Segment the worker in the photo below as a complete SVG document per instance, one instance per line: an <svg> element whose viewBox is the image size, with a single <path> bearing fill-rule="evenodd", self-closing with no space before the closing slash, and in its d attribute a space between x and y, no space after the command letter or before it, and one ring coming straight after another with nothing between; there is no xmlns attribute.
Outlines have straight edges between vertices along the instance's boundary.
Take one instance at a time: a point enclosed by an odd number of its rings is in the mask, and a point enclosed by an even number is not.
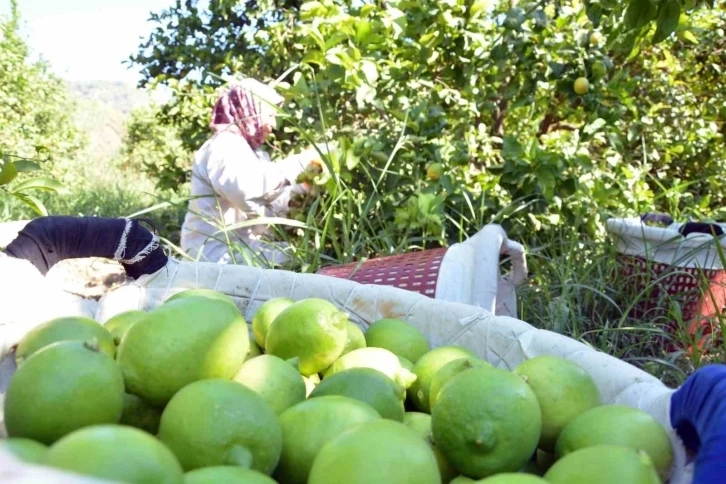
<svg viewBox="0 0 726 484"><path fill-rule="evenodd" d="M254 224L254 220L266 217L285 217L289 209L289 203L294 194L304 194L312 188L306 183L296 183L298 176L312 166L321 164L316 150L312 148L275 162L262 148L265 141L277 125L276 116L284 99L271 87L249 77L225 90L215 103L210 124L213 134L195 154L191 180L191 195L181 232L181 249L194 259L206 262L272 266L281 265L289 260L285 243L274 243L269 223Z"/></svg>

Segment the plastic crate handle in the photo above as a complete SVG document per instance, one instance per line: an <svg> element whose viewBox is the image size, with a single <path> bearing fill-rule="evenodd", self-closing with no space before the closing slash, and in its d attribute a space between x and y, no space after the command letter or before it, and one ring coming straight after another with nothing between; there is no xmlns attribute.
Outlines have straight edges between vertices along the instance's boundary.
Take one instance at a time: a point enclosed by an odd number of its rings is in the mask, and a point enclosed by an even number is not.
<svg viewBox="0 0 726 484"><path fill-rule="evenodd" d="M524 247L520 244L510 240L502 227L497 224L488 224L471 238L476 239L477 249L477 254L475 262L474 285L477 289L477 304L483 308L495 313L500 275L499 255L503 254L509 256L512 264L511 272L504 278L514 286L519 285L527 276L528 272Z"/></svg>

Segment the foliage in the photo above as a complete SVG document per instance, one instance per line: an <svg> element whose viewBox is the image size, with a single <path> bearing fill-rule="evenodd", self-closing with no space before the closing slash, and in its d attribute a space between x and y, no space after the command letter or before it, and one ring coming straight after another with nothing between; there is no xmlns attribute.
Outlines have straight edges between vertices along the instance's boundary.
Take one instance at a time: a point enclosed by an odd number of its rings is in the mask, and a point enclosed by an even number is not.
<svg viewBox="0 0 726 484"><path fill-rule="evenodd" d="M158 123L158 107L150 106L132 111L127 123L127 128L121 155L124 167L129 172L136 172L148 174L156 182L156 186L162 190L175 189L187 181L187 176L191 168L192 154L182 146L178 130L174 126Z"/></svg>
<svg viewBox="0 0 726 484"><path fill-rule="evenodd" d="M135 58L146 68L147 82L167 83L178 94L159 116L164 123L176 125L188 151L196 149L208 135L205 121L224 76L244 64L244 74L269 79L296 67L294 74L279 85L287 97L286 121L270 146L282 154L312 141L331 148L326 158L328 175L319 179L325 196L340 197L340 185L352 199L363 199L382 220L375 230L403 238L411 235L441 245L471 234L490 220L502 221L515 237L527 238L532 228L545 231L578 219L582 232L602 235L604 216L656 209L670 210L692 206L700 215L718 204L710 195L722 167L724 83L716 71L726 65L716 46L724 40L715 23L724 23L723 11L680 8L674 35L654 39L651 34L670 27L635 16L632 9L641 2L521 2L517 3L459 0L414 2L409 0L356 4L327 0L308 2L259 21L240 45L215 37L186 47L185 38L198 30L202 10L173 9L156 18L192 26L172 33L161 23L147 42L158 50ZM173 50L175 58L190 59L178 71L158 72ZM426 165L442 162L446 174L438 181L425 180ZM574 92L573 83L579 77L589 78L591 90L582 97ZM709 174L698 182L685 181L689 165ZM211 4L211 14L233 15L230 4ZM704 72L703 82L693 89L693 71ZM261 15L248 5L246 16Z"/></svg>
<svg viewBox="0 0 726 484"><path fill-rule="evenodd" d="M19 14L16 1L12 0L10 18L0 20L0 124L2 131L0 142L0 195L7 201L11 196L32 208L38 214L47 214L44 204L35 196L38 190L57 192L61 187L59 183L49 178L33 177L28 173L38 171L43 163L51 164L74 156L83 146L83 140L74 126L72 118L73 107L69 100L64 84L48 71L48 66L43 62L30 62L30 54L26 42L19 34Z"/></svg>

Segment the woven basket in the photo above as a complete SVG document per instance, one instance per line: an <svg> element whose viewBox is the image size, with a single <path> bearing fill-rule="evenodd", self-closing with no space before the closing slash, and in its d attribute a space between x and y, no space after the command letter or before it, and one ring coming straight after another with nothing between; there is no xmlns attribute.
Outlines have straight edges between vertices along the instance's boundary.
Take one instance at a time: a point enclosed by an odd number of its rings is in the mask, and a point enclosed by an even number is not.
<svg viewBox="0 0 726 484"><path fill-rule="evenodd" d="M667 216L668 228L658 228L644 225L651 218L649 214L637 219L612 219L608 221L608 229L617 240L619 269L617 282L620 292L636 299L628 316L650 320L667 317L670 301L676 301L680 307L682 320L688 326L684 328L670 318L667 324L669 332L687 331L690 336L698 341L697 345L702 349L716 342L714 338L721 339L718 321L726 307L726 274L713 235L700 230L688 231L689 224L676 224ZM708 229L718 236L723 235L723 227L710 225ZM721 239L722 246L726 244L726 240Z"/></svg>

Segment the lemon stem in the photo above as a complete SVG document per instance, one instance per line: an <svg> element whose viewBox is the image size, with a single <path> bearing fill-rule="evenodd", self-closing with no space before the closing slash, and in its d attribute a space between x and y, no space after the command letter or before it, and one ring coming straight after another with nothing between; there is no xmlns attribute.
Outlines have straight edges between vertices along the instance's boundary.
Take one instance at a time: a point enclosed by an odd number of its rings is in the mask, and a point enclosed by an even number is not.
<svg viewBox="0 0 726 484"><path fill-rule="evenodd" d="M99 343L98 338L94 337L84 342L84 346L88 349L96 352L100 351L100 347Z"/></svg>

